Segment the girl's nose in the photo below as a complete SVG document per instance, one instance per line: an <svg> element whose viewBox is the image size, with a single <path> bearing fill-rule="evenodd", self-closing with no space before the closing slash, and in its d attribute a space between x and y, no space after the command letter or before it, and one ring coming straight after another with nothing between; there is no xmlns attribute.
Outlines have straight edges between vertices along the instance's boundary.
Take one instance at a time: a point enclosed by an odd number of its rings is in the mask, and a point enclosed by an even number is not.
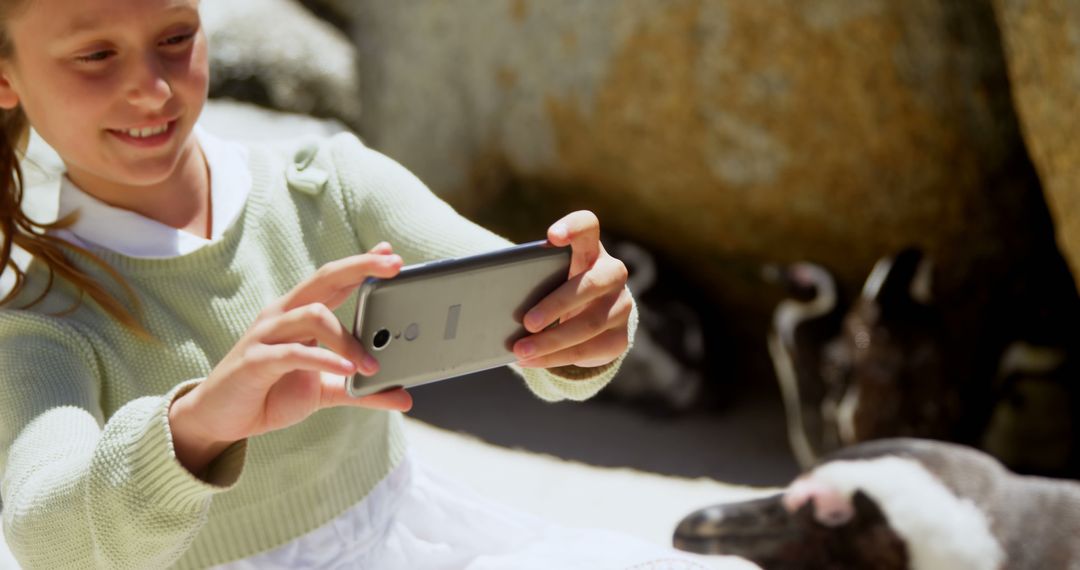
<svg viewBox="0 0 1080 570"><path fill-rule="evenodd" d="M136 64L136 68L133 72L127 93L127 101L133 105L146 108L155 109L162 107L172 95L172 90L161 61L156 56L147 56Z"/></svg>

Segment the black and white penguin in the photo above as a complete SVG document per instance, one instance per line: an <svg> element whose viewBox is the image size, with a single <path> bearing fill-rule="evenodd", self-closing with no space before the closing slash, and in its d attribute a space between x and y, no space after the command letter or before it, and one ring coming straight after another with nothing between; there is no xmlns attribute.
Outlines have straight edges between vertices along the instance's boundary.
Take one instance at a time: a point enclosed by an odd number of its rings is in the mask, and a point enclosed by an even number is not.
<svg viewBox="0 0 1080 570"><path fill-rule="evenodd" d="M836 282L831 273L822 266L807 262L799 262L785 267L770 265L765 268L764 276L767 281L783 285L788 295L774 310L772 325L768 335L768 348L780 389L785 410L789 444L796 459L803 468L811 466L822 453L835 447L823 421L822 406L826 394L821 375L822 351L826 344L839 333L842 315Z"/></svg>
<svg viewBox="0 0 1080 570"><path fill-rule="evenodd" d="M932 302L931 283L932 264L918 249L910 248L879 261L870 274L859 297L845 316L841 334L826 350L827 357L823 372L827 392L823 413L827 424L835 425L842 446L885 437L925 437L950 440L953 436L960 405L957 384L946 369L944 324L941 312Z"/></svg>
<svg viewBox="0 0 1080 570"><path fill-rule="evenodd" d="M995 383L997 402L986 428L981 437L980 448L994 455L1010 468L1019 472L1056 476L1080 477L1080 418L1074 418L1074 410L1080 409L1080 387L1076 386L1077 370L1065 346L1038 345L1023 341L1015 341L1008 344L999 361Z"/></svg>
<svg viewBox="0 0 1080 570"><path fill-rule="evenodd" d="M651 412L659 414L673 414L687 411L700 403L707 388L705 376L705 335L702 321L697 311L679 299L658 290L659 272L653 255L644 248L630 241L605 238L603 243L610 243L612 252L625 263L629 271L627 286L635 296L639 314L639 325L636 333L633 350L628 353L619 374L602 393L606 396L634 402Z"/></svg>
<svg viewBox="0 0 1080 570"><path fill-rule="evenodd" d="M1023 570L1047 569L1080 570L1080 482L1014 475L989 455L965 446L921 439L885 439L841 449L789 485L782 493L759 499L704 508L684 518L673 535L676 548L700 553L742 556L768 570L802 569Z"/></svg>

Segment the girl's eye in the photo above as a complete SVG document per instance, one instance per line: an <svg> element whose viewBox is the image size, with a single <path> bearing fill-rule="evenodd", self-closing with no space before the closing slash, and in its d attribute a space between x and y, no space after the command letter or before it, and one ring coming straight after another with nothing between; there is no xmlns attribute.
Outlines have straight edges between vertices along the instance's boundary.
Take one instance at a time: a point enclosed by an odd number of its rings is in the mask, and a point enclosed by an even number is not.
<svg viewBox="0 0 1080 570"><path fill-rule="evenodd" d="M103 62L111 56L113 52L106 50L102 50L78 56L75 59L80 62L87 63Z"/></svg>
<svg viewBox="0 0 1080 570"><path fill-rule="evenodd" d="M184 34L170 37L162 41L161 44L165 46L176 46L184 44L194 37L195 33L188 33Z"/></svg>

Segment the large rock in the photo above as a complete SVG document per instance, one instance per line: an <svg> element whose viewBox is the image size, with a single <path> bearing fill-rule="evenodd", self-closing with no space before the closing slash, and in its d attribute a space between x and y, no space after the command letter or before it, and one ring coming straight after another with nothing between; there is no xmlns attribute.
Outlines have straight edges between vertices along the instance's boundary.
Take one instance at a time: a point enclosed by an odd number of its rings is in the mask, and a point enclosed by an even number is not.
<svg viewBox="0 0 1080 570"><path fill-rule="evenodd" d="M371 143L405 163L439 193L469 209L477 208L476 183L489 180L539 181L562 205L571 200L602 207L609 223L667 246L715 258L813 258L836 267L851 279L859 278L879 254L912 241L946 253L970 243L966 257L1000 250L1000 211L1023 203L1027 188L1002 193L998 179L1022 156L991 9L981 2L812 2L754 3L719 0L588 2L569 0L492 2L485 0L392 2L308 0L335 13L360 49L365 111L359 126Z"/></svg>
<svg viewBox="0 0 1080 570"><path fill-rule="evenodd" d="M1047 194L1047 200L1055 219L1058 240L1074 272L1080 271L1080 3L1073 0L995 0L1015 102L1023 127L1023 134Z"/></svg>
<svg viewBox="0 0 1080 570"><path fill-rule="evenodd" d="M201 3L201 16L210 41L211 92L218 97L231 97L297 113L332 118L356 124L360 116L358 65L352 45L341 32L316 17L292 0L215 0Z"/></svg>
<svg viewBox="0 0 1080 570"><path fill-rule="evenodd" d="M995 298L990 286L1011 287L1007 278L1017 259L1056 261L1044 205L1017 126L992 7L988 2L943 2L939 0L841 2L836 0L745 2L734 0L625 1L517 0L399 1L305 0L347 32L359 48L364 112L358 128L370 143L404 163L450 202L486 223L522 239L564 210L585 205L598 211L606 227L641 239L662 251L733 306L750 302L757 318L776 297L763 294L758 279L758 263L809 258L834 269L847 290L855 290L876 258L910 244L922 245L938 262L938 294L945 302L974 307Z"/></svg>

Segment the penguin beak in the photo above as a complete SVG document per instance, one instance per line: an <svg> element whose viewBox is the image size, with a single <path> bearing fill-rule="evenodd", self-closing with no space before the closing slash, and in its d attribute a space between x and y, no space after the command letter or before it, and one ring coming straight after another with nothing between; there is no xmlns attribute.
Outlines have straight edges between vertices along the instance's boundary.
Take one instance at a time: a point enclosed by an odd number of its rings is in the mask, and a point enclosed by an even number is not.
<svg viewBox="0 0 1080 570"><path fill-rule="evenodd" d="M782 504L782 494L743 502L717 505L698 510L684 518L676 528L672 543L677 549L704 554L721 554L734 555L756 561L774 558L777 553L786 551L788 546L801 540L802 536L800 526Z"/></svg>
<svg viewBox="0 0 1080 570"><path fill-rule="evenodd" d="M866 493L857 489L850 499L855 516L839 525L823 524L815 518L815 499L808 500L791 513L785 508L782 494L736 503L712 506L690 514L679 524L674 534L673 543L676 548L702 554L718 554L738 556L769 570L785 570L807 568L839 568L887 570L912 567L904 541L889 525L884 513Z"/></svg>

